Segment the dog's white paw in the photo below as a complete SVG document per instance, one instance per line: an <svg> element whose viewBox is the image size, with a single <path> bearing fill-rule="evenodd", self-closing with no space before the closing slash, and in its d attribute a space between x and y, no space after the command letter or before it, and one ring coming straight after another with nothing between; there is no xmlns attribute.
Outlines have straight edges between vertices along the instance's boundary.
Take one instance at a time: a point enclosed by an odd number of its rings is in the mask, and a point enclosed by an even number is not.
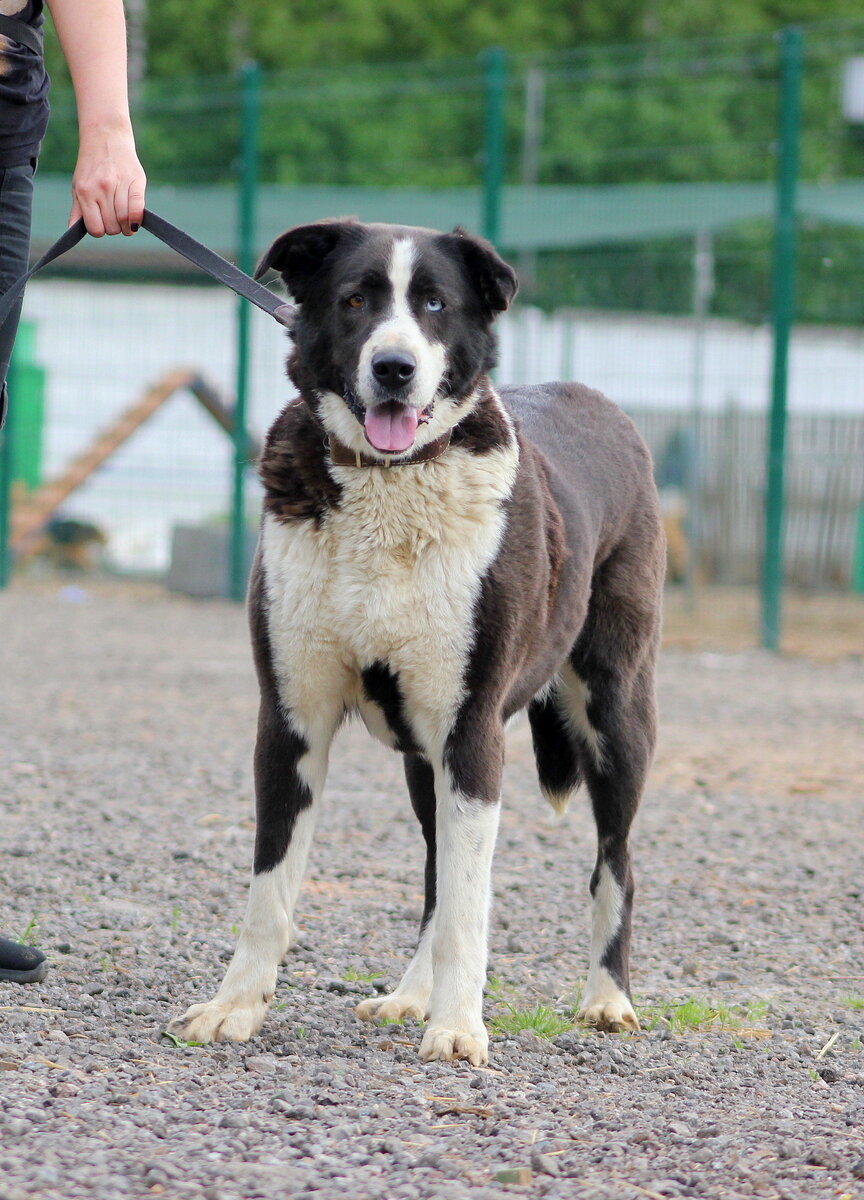
<svg viewBox="0 0 864 1200"><path fill-rule="evenodd" d="M361 1002L354 1009L355 1015L362 1020L382 1023L399 1022L405 1018L412 1018L422 1022L425 1018L426 1004L420 998L408 994L401 996L397 993L368 999Z"/></svg>
<svg viewBox="0 0 864 1200"><path fill-rule="evenodd" d="M422 1061L427 1062L438 1060L451 1061L466 1059L475 1067L488 1063L488 1034L484 1028L470 1033L448 1029L440 1026L431 1026L426 1029L421 1044L419 1054Z"/></svg>
<svg viewBox="0 0 864 1200"><path fill-rule="evenodd" d="M259 1031L265 1019L268 1006L263 998L255 1001L240 1001L232 1004L212 1001L191 1006L183 1016L173 1019L167 1028L167 1032L186 1041L203 1043L229 1041L247 1041Z"/></svg>
<svg viewBox="0 0 864 1200"><path fill-rule="evenodd" d="M593 1003L589 1002L584 1003L578 1014L580 1020L595 1027L599 1030L614 1032L638 1032L641 1027L633 1006L622 991L613 998L605 998Z"/></svg>

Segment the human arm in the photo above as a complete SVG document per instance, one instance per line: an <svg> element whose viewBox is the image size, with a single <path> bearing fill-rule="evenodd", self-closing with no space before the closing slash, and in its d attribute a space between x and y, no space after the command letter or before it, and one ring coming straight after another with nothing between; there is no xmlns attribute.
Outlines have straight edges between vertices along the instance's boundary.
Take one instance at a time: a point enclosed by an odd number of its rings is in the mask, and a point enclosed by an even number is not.
<svg viewBox="0 0 864 1200"><path fill-rule="evenodd" d="M128 103L126 33L122 0L47 0L64 55L69 67L76 98L79 132L79 151L72 184L73 197L70 224L82 215L89 233L98 238L104 234L133 233L143 218L146 178L137 156Z"/></svg>

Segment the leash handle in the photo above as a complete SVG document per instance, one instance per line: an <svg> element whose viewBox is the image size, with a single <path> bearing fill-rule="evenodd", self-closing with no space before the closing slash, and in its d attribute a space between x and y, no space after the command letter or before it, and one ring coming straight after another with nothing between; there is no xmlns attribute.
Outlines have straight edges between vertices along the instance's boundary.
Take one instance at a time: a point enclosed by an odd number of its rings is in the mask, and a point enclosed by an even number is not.
<svg viewBox="0 0 864 1200"><path fill-rule="evenodd" d="M187 260L267 313L280 323L290 328L296 313L296 309L187 233L150 210L145 209L142 224L149 232ZM77 245L87 233L83 218L79 218L53 244L31 269L12 284L0 297L0 328L4 324L29 280L39 271Z"/></svg>

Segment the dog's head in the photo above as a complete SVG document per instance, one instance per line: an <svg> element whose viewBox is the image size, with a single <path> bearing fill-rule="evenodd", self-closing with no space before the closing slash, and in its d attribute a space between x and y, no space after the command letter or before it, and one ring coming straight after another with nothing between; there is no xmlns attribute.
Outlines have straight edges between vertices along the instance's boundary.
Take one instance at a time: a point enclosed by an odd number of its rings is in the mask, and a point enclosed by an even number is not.
<svg viewBox="0 0 864 1200"><path fill-rule="evenodd" d="M327 431L352 449L377 457L407 456L453 427L470 408L479 380L495 364L496 344L491 328L494 318L508 307L517 289L516 275L489 243L457 229L452 234L401 226L365 225L353 220L332 220L295 228L276 239L258 266L258 277L271 268L279 272L300 308L291 333L295 346L288 367L293 382L317 409Z"/></svg>

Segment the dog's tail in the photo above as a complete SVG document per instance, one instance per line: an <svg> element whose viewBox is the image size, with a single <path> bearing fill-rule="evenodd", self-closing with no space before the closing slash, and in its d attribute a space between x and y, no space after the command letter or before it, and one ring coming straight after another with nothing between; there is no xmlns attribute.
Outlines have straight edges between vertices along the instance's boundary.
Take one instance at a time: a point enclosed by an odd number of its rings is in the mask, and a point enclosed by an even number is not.
<svg viewBox="0 0 864 1200"><path fill-rule="evenodd" d="M559 817L563 815L573 794L583 781L578 747L556 701L556 692L554 685L536 696L527 707L541 791L544 797Z"/></svg>
<svg viewBox="0 0 864 1200"><path fill-rule="evenodd" d="M566 793L560 793L552 792L543 787L541 782L541 791L545 799L553 809L557 817L563 818L569 805L574 789Z"/></svg>

